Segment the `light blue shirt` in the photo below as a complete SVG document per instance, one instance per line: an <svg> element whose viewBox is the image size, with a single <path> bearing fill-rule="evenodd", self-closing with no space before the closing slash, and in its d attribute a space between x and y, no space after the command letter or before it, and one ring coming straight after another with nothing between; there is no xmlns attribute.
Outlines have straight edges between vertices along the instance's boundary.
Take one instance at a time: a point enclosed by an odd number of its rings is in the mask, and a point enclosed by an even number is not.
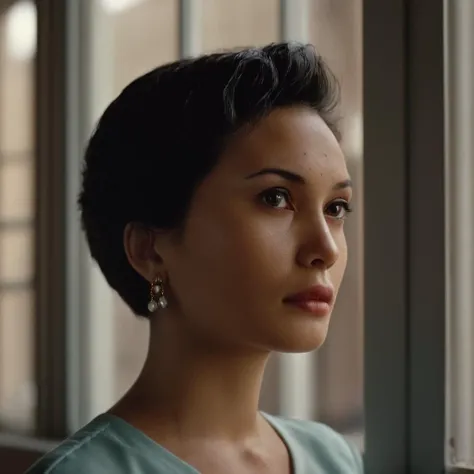
<svg viewBox="0 0 474 474"><path fill-rule="evenodd" d="M95 419L40 460L28 470L26 474L198 474L197 470L155 442L143 433L118 417L104 413ZM284 441L290 453L293 465L293 474L363 474L362 458L357 450L340 435L327 426L313 422L289 419L263 414Z"/></svg>

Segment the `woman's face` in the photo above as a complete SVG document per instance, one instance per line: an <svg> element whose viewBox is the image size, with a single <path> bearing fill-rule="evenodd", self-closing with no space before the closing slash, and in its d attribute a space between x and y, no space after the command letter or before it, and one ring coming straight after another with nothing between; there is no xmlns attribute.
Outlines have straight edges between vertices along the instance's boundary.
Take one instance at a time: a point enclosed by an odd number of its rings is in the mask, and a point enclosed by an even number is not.
<svg viewBox="0 0 474 474"><path fill-rule="evenodd" d="M185 225L184 234L178 239L171 239L160 251L168 277L168 285L172 303L170 307L190 335L227 347L243 347L267 351L302 352L316 349L324 342L334 302L346 267L347 255L344 221L351 198L351 187L344 157L336 139L322 119L309 108L297 107L275 110L248 132L239 134L233 138L217 165L197 189Z"/></svg>

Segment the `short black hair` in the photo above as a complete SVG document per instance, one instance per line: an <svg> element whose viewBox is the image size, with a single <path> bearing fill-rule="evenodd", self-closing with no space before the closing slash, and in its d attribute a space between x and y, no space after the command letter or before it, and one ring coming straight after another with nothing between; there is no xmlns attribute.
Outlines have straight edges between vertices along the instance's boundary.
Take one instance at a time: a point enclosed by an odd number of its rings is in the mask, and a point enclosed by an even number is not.
<svg viewBox="0 0 474 474"><path fill-rule="evenodd" d="M309 107L317 112L338 137L338 131L332 114L339 101L339 86L334 76L312 46L296 43L275 43L262 47L217 53L177 61L157 68L133 81L108 107L100 119L86 149L82 186L78 201L82 222L92 257L96 260L107 281L138 316L148 316L149 283L130 266L124 250L123 235L127 222L138 222L156 229L168 230L180 227L184 222L194 190L216 163L227 138L241 127L257 121L277 108L300 105Z"/></svg>

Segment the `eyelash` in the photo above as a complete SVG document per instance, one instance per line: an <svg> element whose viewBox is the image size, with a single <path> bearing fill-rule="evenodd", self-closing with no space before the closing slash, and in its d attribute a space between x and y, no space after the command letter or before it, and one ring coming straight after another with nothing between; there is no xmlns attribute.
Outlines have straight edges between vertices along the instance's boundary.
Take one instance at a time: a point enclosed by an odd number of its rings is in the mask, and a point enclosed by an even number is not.
<svg viewBox="0 0 474 474"><path fill-rule="evenodd" d="M330 217L335 219L338 220L344 220L348 215L350 213L354 210L353 209L347 201L342 199L338 199L333 201L326 207L326 209L334 205L342 206L343 210L344 209L345 213L342 217L330 216Z"/></svg>
<svg viewBox="0 0 474 474"><path fill-rule="evenodd" d="M259 195L259 199L263 204L279 210L286 210L297 211L293 203L290 192L286 189L277 187L275 188L271 188L264 191ZM347 201L343 199L337 199L332 201L326 206L326 210L331 206L335 205L340 206L344 209L345 213L342 217L338 217L333 215L328 216L332 218L338 220L344 220L349 213L353 212L353 209ZM290 207L285 207L281 208L271 204L266 199L273 194L271 193L283 195L288 203Z"/></svg>
<svg viewBox="0 0 474 474"><path fill-rule="evenodd" d="M262 203L273 208L281 210L292 210L292 211L296 210L291 198L291 194L287 189L283 188L275 187L276 188L271 188L264 191L259 195L259 199L260 199ZM266 199L273 194L274 195L279 194L283 195L291 208L280 208L269 203Z"/></svg>

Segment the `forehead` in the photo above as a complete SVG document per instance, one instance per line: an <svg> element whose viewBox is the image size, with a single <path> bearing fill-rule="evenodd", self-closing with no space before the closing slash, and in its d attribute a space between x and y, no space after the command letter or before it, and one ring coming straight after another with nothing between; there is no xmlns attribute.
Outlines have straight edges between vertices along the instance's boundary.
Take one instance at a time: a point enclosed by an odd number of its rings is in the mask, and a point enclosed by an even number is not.
<svg viewBox="0 0 474 474"><path fill-rule="evenodd" d="M239 132L231 140L223 158L227 165L251 172L259 167L274 166L286 167L296 171L302 171L316 168L320 171L335 171L346 172L346 165L343 153L336 138L324 121L317 113L306 107L278 108L250 128Z"/></svg>

